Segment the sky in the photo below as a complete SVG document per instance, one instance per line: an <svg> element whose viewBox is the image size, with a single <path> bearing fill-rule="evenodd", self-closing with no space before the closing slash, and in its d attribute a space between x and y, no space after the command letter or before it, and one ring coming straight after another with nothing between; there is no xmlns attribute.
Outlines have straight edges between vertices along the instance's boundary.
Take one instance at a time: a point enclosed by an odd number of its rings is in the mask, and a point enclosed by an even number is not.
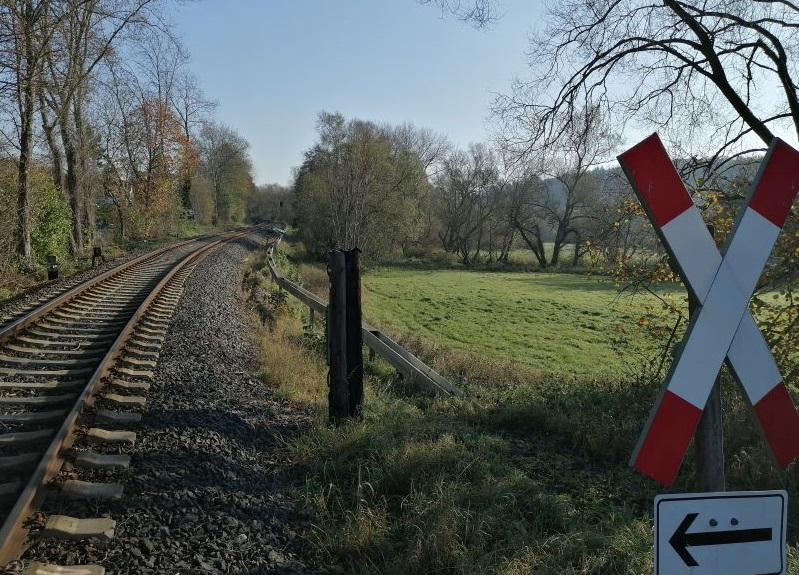
<svg viewBox="0 0 799 575"><path fill-rule="evenodd" d="M488 29L477 29L416 0L199 0L178 5L171 11L175 29L191 56L190 68L199 79L207 98L218 101L217 120L233 128L250 143L256 184L291 184L293 167L301 165L303 154L317 139L315 124L320 111L341 112L345 117L397 124L408 122L443 134L460 147L489 139L488 111L495 93L508 93L513 77L526 75L528 39L542 15L541 3L530 0L499 0L498 7L502 17Z"/></svg>

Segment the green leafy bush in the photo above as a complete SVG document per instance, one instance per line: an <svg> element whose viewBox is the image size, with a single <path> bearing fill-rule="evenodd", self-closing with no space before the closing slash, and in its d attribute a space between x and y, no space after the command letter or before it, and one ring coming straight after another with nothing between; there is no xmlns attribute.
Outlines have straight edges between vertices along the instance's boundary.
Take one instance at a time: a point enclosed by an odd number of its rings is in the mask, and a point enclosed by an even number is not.
<svg viewBox="0 0 799 575"><path fill-rule="evenodd" d="M36 261L44 264L48 255L54 255L63 260L68 255L71 220L71 211L70 207L52 183L41 183L37 188L32 207L32 217L31 244Z"/></svg>

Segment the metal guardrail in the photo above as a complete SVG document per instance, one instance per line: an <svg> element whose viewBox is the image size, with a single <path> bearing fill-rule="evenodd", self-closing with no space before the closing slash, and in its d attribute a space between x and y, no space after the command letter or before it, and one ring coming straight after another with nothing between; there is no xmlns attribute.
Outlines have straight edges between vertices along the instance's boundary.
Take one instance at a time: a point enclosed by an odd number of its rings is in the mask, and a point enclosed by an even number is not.
<svg viewBox="0 0 799 575"><path fill-rule="evenodd" d="M362 323L362 333L364 344L379 355L407 379L424 389L441 396L452 396L459 397L464 394L443 377L385 334L369 324ZM328 303L286 278L279 269L274 259L274 245L267 251L267 262L274 281L284 290L295 297L312 310L321 314L327 314ZM274 231L282 236L282 230L276 229Z"/></svg>

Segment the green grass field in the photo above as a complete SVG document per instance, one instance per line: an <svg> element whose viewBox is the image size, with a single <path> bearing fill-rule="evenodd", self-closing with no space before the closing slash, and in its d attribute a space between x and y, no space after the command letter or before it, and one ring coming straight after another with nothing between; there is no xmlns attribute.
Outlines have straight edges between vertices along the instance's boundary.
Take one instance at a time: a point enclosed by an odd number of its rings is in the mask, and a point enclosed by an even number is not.
<svg viewBox="0 0 799 575"><path fill-rule="evenodd" d="M612 284L578 274L468 271L464 270L418 270L398 268L386 268L368 272L363 278L364 317L393 334L414 334L424 340L467 353L520 363L542 374L569 374L581 376L602 376L631 370L642 358L656 354L639 319L660 306L658 298L648 295L634 298L619 294Z"/></svg>
<svg viewBox="0 0 799 575"><path fill-rule="evenodd" d="M657 297L619 297L611 284L572 274L436 270L417 265L368 271L363 278L365 319L385 329L466 392L462 399L437 400L406 386L380 358L367 362L364 420L337 427L326 425L326 369L320 356L321 324L315 331L302 324L308 312L295 302L278 310L277 326L263 332L264 381L279 388L287 397L318 406L318 422L289 441L292 452L306 479L296 492L313 514L306 537L317 560L335 572L362 575L531 575L638 575L652 572L652 508L654 496L664 490L626 464L664 377L653 369L670 327L645 312L661 308ZM798 575L799 478L794 467L784 472L776 471L739 391L727 377L723 381L725 449L728 490L787 488L790 494L788 574ZM672 490L679 492L698 491L692 452L688 454ZM325 273L306 265L295 271L307 286L325 287ZM679 291L672 288L670 297L679 301Z"/></svg>

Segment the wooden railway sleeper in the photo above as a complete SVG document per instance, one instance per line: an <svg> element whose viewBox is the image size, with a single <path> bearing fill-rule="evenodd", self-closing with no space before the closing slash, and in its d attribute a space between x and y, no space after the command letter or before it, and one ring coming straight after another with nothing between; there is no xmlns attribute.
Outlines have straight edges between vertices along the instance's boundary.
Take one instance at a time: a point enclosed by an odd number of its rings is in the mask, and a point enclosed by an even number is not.
<svg viewBox="0 0 799 575"><path fill-rule="evenodd" d="M31 357L15 356L11 356L0 352L0 362L15 364L24 364L28 366L35 366L39 365L46 366L50 366L54 365L61 366L79 366L96 365L97 361L96 357L92 358L66 359L43 359Z"/></svg>
<svg viewBox="0 0 799 575"><path fill-rule="evenodd" d="M38 391L61 390L69 390L79 388L85 385L85 380L81 379L76 380L33 382L28 382L16 381L12 382L6 381L0 381L0 390L31 390Z"/></svg>
<svg viewBox="0 0 799 575"><path fill-rule="evenodd" d="M33 327L28 328L24 333L50 339L53 338L72 339L93 340L115 339L115 334L118 330L100 330L94 329L77 331L73 329L65 328L62 326L47 326L45 321Z"/></svg>
<svg viewBox="0 0 799 575"><path fill-rule="evenodd" d="M142 417L141 413L131 412L121 412L104 409L98 409L95 415L95 423L99 425L129 425L140 422Z"/></svg>
<svg viewBox="0 0 799 575"><path fill-rule="evenodd" d="M24 354L37 355L74 356L80 356L86 358L90 357L93 358L102 357L105 353L104 348L98 348L93 350L82 347L75 349L56 349L27 346L23 346L12 344L8 344L3 347L9 350Z"/></svg>
<svg viewBox="0 0 799 575"><path fill-rule="evenodd" d="M149 382L131 382L115 378L110 378L107 383L110 386L116 387L127 390L146 391L150 389L151 385Z"/></svg>
<svg viewBox="0 0 799 575"><path fill-rule="evenodd" d="M71 394L45 395L22 397L0 396L0 407L17 406L37 406L56 405L73 402L77 397L77 394L69 393Z"/></svg>
<svg viewBox="0 0 799 575"><path fill-rule="evenodd" d="M18 377L54 377L73 378L89 375L94 372L94 368L79 368L56 370L41 369L43 370L9 368L0 366L0 376Z"/></svg>

